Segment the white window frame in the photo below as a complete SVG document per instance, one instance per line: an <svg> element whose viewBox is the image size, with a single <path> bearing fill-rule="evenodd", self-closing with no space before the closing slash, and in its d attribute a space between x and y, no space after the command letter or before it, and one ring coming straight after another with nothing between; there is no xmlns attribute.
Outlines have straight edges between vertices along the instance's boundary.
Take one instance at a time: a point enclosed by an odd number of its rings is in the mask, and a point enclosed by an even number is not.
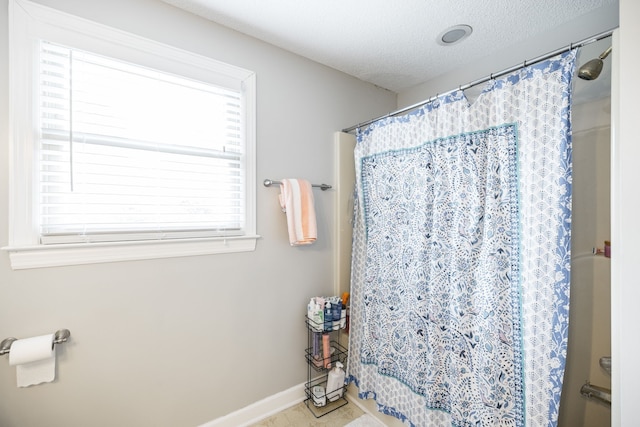
<svg viewBox="0 0 640 427"><path fill-rule="evenodd" d="M10 113L9 122L9 245L1 249L9 253L12 269L20 269L146 259L253 251L259 237L256 233L256 138L255 134L256 100L256 78L253 72L147 39L25 0L9 0L9 26L10 44L9 51ZM244 105L246 164L246 233L242 236L163 240L42 245L39 241L37 226L36 157L37 113L34 90L37 86L37 53L39 40L45 40L204 81L232 87L238 84L243 92Z"/></svg>

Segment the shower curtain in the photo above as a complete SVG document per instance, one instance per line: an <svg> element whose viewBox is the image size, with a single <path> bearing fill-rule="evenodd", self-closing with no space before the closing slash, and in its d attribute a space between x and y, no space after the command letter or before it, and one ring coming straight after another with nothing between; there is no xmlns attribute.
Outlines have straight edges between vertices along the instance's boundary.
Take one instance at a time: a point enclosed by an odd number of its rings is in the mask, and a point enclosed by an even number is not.
<svg viewBox="0 0 640 427"><path fill-rule="evenodd" d="M556 426L567 344L569 293L571 192L570 98L576 51L570 51L487 83L481 94L471 103L460 90L441 96L411 114L383 119L358 132L355 152L356 172L356 195L352 263L352 294L348 379L357 385L360 398L375 398L379 410L414 426Z"/></svg>

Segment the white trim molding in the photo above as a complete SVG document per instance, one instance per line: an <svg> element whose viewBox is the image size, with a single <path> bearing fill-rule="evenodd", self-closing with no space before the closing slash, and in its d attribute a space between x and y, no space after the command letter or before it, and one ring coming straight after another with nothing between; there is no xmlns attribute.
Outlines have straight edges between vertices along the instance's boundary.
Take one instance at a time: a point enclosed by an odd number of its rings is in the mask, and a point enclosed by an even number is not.
<svg viewBox="0 0 640 427"><path fill-rule="evenodd" d="M256 222L256 77L254 72L81 18L26 0L9 0L9 59L9 103L9 242L2 250L8 252L13 270L22 269L96 263L225 253L254 251L257 243ZM243 235L213 237L204 233L172 239L135 240L119 238L112 242L70 243L41 244L37 223L38 199L35 161L36 153L33 124L37 117L34 104L34 83L37 79L37 66L34 62L34 50L41 39L115 58L223 87L235 87L243 93L242 113L247 124L245 130L245 226Z"/></svg>
<svg viewBox="0 0 640 427"><path fill-rule="evenodd" d="M198 427L244 427L249 426L299 403L304 401L306 397L305 390L305 384L303 383L268 397L234 412L201 425Z"/></svg>
<svg viewBox="0 0 640 427"><path fill-rule="evenodd" d="M14 270L36 268L99 263L189 256L255 251L257 239L261 236L254 235L237 237L202 239L181 239L161 241L144 241L79 244L42 245L16 247L3 247L2 250L9 253L11 266Z"/></svg>

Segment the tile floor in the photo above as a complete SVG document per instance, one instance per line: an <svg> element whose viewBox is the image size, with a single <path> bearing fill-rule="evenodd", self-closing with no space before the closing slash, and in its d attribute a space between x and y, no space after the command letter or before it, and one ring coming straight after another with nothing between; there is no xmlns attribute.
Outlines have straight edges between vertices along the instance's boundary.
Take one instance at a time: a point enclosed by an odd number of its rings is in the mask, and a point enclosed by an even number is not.
<svg viewBox="0 0 640 427"><path fill-rule="evenodd" d="M360 416L364 413L359 407L351 402L344 406L317 419L306 406L305 401L293 406L288 409L283 411L252 425L251 427L342 427Z"/></svg>

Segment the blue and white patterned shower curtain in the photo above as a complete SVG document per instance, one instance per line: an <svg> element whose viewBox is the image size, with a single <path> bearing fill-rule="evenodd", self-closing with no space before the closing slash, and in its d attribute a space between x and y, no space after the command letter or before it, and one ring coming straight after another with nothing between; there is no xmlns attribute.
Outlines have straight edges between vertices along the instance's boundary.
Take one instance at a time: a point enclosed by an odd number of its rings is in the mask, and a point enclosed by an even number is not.
<svg viewBox="0 0 640 427"><path fill-rule="evenodd" d="M412 114L380 120L358 134L355 153L357 184L353 247L349 379L357 384L360 397L375 399L381 411L397 417L414 426L556 426L567 344L569 291L571 196L570 93L576 53L572 51L524 68L498 80L492 80L472 104L460 90L441 97Z"/></svg>

